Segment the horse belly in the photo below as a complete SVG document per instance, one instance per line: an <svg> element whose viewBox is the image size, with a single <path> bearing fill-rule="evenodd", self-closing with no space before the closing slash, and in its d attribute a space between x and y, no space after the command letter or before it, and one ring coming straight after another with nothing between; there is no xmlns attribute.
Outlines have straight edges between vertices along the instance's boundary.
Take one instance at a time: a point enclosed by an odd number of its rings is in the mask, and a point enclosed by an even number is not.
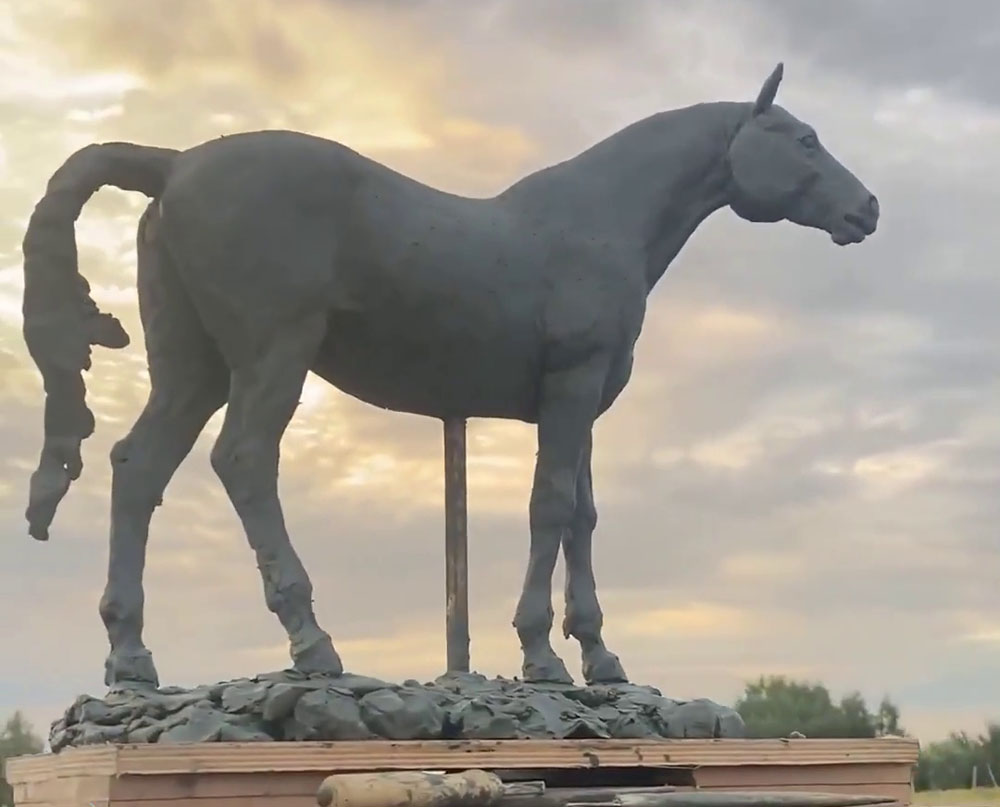
<svg viewBox="0 0 1000 807"><path fill-rule="evenodd" d="M313 370L339 389L368 403L391 410L444 418L450 416L507 418L534 422L540 360L534 335L513 327L499 327L488 318L452 311L442 315L411 310L405 312L333 311L328 331Z"/></svg>

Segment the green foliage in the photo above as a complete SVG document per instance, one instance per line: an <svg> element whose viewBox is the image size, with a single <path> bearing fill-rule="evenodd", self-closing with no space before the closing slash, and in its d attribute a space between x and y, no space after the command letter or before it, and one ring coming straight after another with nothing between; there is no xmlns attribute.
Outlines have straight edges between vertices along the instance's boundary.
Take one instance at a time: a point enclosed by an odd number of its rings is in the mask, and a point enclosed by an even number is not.
<svg viewBox="0 0 1000 807"><path fill-rule="evenodd" d="M930 744L922 750L915 775L914 783L917 790L938 790L967 788L972 784L973 768L977 773L976 777L978 785L989 786L993 784L990 773L1000 781L1000 722L992 722L987 725L985 733L974 738L963 732L954 732L945 740Z"/></svg>
<svg viewBox="0 0 1000 807"><path fill-rule="evenodd" d="M894 705L886 695L880 703L879 709L876 715L876 736L902 736L906 734L900 725L900 713L898 707Z"/></svg>
<svg viewBox="0 0 1000 807"><path fill-rule="evenodd" d="M20 712L16 712L7 721L0 733L0 768L8 758L29 754L40 753L44 747L42 739L34 733L33 729ZM0 807L13 807L13 796L12 789L5 779L0 776Z"/></svg>
<svg viewBox="0 0 1000 807"><path fill-rule="evenodd" d="M874 737L881 733L900 733L898 708L886 697L875 715L871 713L860 693L849 693L836 704L823 684L793 681L781 676L772 676L747 684L743 695L735 706L746 724L748 736L755 738L787 737L795 731L811 738L857 738Z"/></svg>
<svg viewBox="0 0 1000 807"><path fill-rule="evenodd" d="M862 738L891 735L905 736L906 732L901 726L899 708L885 696L874 713L870 712L860 694L852 693L835 702L823 684L795 681L778 676L762 678L746 685L744 694L735 707L746 723L748 736L755 738L787 737L796 731L810 738ZM988 723L985 733L975 737L963 733L952 733L947 739L922 748L914 779L917 791L965 789L971 786L974 768L979 786L992 787L994 777L1000 781L1000 722Z"/></svg>

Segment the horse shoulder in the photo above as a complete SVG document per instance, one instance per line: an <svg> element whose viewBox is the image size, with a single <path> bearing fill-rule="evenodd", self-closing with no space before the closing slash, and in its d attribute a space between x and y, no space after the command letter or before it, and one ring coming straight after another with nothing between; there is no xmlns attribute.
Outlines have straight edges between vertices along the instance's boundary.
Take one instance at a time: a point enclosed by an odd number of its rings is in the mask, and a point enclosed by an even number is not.
<svg viewBox="0 0 1000 807"><path fill-rule="evenodd" d="M574 262L562 265L552 273L544 310L543 332L551 354L572 362L572 357L602 352L612 359L631 349L641 327L645 309L646 288L641 279L641 265L624 254L595 250L585 258L580 254Z"/></svg>

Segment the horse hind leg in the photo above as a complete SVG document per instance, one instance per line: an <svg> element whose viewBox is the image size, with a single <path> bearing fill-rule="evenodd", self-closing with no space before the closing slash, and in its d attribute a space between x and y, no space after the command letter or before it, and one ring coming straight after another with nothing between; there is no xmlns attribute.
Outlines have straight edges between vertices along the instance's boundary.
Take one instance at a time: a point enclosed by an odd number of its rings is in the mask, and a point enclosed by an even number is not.
<svg viewBox="0 0 1000 807"><path fill-rule="evenodd" d="M144 595L142 582L151 517L175 471L190 451L208 420L224 404L228 387L228 370L208 337L162 246L151 237L144 237L153 212L151 207L142 219L138 249L138 296L147 352L151 388L147 403L128 435L112 448L111 521L108 578L99 609L108 634L111 649L105 664L105 680L109 686L133 683L158 685L156 669L142 639Z"/></svg>
<svg viewBox="0 0 1000 807"><path fill-rule="evenodd" d="M326 330L326 316L316 314L285 326L251 362L232 369L228 405L223 427L212 453L212 463L244 527L249 544L255 553L262 578L267 607L278 616L290 639L291 655L296 668L303 673L341 674L342 664L328 635L318 625L312 607L312 585L286 531L277 485L280 440L297 406L308 370Z"/></svg>

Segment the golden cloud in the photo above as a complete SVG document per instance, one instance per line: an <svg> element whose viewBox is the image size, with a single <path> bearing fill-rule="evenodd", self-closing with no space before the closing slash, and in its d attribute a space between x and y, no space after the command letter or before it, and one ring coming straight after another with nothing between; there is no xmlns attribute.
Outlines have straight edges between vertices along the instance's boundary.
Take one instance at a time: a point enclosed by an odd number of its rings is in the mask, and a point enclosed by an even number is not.
<svg viewBox="0 0 1000 807"><path fill-rule="evenodd" d="M349 6L315 0L286 0L279 5L269 0L185 0L136 3L131 0L107 0L100 3L58 4L42 3L20 14L20 23L67 73L83 71L102 76L133 76L137 85L122 89L120 115L114 106L75 111L76 120L98 123L106 130L153 138L163 144L193 145L198 139L246 128L296 128L326 136L420 174L419 178L461 186L471 192L486 192L509 180L536 153L532 141L515 127L490 125L448 112L445 98L458 66L449 62L446 48L428 46L426 38L404 19L357 4ZM143 117L163 130L142 126ZM419 161L406 156L418 151Z"/></svg>
<svg viewBox="0 0 1000 807"><path fill-rule="evenodd" d="M743 636L753 631L754 615L744 610L709 602L697 602L673 607L649 609L630 614L623 622L622 632L626 635L653 638L669 638L697 636Z"/></svg>

